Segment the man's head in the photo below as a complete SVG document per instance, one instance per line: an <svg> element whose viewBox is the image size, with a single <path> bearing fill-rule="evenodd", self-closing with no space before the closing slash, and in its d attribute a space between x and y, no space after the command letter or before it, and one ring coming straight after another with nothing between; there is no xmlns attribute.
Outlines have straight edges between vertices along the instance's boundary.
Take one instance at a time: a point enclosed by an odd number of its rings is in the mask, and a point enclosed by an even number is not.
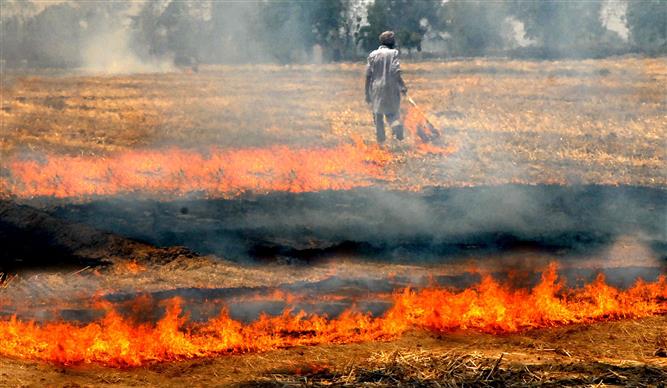
<svg viewBox="0 0 667 388"><path fill-rule="evenodd" d="M386 31L382 33L381 33L379 37L379 40L380 44L386 46L390 48L394 48L395 44L395 33L392 31Z"/></svg>

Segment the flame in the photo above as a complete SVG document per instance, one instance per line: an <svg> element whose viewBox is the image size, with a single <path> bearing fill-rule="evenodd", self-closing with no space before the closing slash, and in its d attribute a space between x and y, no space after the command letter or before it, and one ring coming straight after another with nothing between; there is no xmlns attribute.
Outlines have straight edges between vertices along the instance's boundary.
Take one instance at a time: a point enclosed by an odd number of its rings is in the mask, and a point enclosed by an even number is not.
<svg viewBox="0 0 667 388"><path fill-rule="evenodd" d="M117 267L118 272L128 273L134 275L138 274L147 270L147 268L144 264L140 263L135 260L131 260L126 262L120 262L113 267Z"/></svg>
<svg viewBox="0 0 667 388"><path fill-rule="evenodd" d="M43 161L16 158L8 162L9 177L0 176L0 188L3 193L17 197L53 196L59 198L68 198L137 193L184 195L190 193L203 193L210 197L231 197L247 191L260 192L278 191L297 192L307 192L323 190L341 190L370 185L376 180L386 178L382 168L393 159L391 154L374 146L367 146L360 140L352 144L344 144L328 148L310 148L292 149L285 146L274 146L266 148L234 149L223 149L212 147L204 152L174 148L155 150L142 150L126 151L106 157L50 155Z"/></svg>
<svg viewBox="0 0 667 388"><path fill-rule="evenodd" d="M424 143L429 139L431 140L439 136L434 130L434 129L430 124L423 112L422 112L417 108L411 105L408 105L406 111L403 124L407 130L410 137L414 139L417 143L420 142Z"/></svg>
<svg viewBox="0 0 667 388"><path fill-rule="evenodd" d="M114 310L108 302L101 305L107 312L103 319L83 326L66 322L37 323L19 320L16 316L0 321L0 336L3 340L0 355L68 364L94 362L116 367L137 366L152 362L186 359L224 354L262 351L291 346L393 339L412 329L424 329L436 332L469 329L490 333L503 333L568 324L585 323L624 318L634 318L667 313L667 281L663 275L654 283L638 281L630 289L622 290L606 284L603 275L581 288L569 289L558 278L555 265L551 265L543 274L540 283L532 289L513 289L487 276L478 285L459 291L431 287L420 290L406 289L393 295L393 305L381 318L351 309L334 318L287 310L280 316L263 315L256 321L246 324L232 319L224 308L217 317L204 323L192 323L182 313L179 299L170 300L165 316L156 323L137 323Z"/></svg>
<svg viewBox="0 0 667 388"><path fill-rule="evenodd" d="M436 139L441 135L430 124L423 112L413 106L409 105L406 109L406 114L404 120L404 126L407 130L408 136L414 140L414 152L418 155L450 155L458 150L458 146L451 144L446 146L436 145L431 142Z"/></svg>

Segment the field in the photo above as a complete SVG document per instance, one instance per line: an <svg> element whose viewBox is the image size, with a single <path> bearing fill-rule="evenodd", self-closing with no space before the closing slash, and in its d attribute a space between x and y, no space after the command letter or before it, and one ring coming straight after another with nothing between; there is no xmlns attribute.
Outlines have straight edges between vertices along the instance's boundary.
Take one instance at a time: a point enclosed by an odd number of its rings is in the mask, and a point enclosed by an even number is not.
<svg viewBox="0 0 667 388"><path fill-rule="evenodd" d="M522 61L479 59L401 64L410 95L443 135L433 144L421 144L412 131L403 144L391 139L385 148L375 147L372 118L363 102L363 64L215 66L164 74L103 75L51 70L6 70L2 75L0 154L0 243L7 248L0 256L0 332L8 343L0 350L0 386L359 386L593 386L662 386L667 379L667 283L667 199L667 59L624 57L581 61ZM481 312L466 311L457 322L440 327L424 318L431 302L425 296L447 289L451 300L470 297ZM244 342L212 348L198 336L210 329L211 317L217 317ZM168 350L114 346L105 334L136 330ZM294 328L291 315L253 327L261 312L280 317L284 309L304 310L316 317ZM77 335L84 337L102 327L99 339L113 348L77 349ZM172 330L161 326L177 297L184 311ZM416 308L393 320L382 317L406 299ZM538 284L550 284L549 311L541 303ZM553 262L566 285L545 281ZM344 320L349 309L370 315L357 316ZM104 312L117 311L121 321L114 321ZM63 337L51 341L49 330ZM340 321L317 320L326 315Z"/></svg>
<svg viewBox="0 0 667 388"><path fill-rule="evenodd" d="M455 146L458 151L444 159L397 157L390 168L398 172L394 185L408 184L452 186L510 183L585 183L663 186L667 183L665 171L665 88L667 84L667 65L664 58L650 59L625 58L591 61L533 62L486 60L403 64L411 95L443 132L445 144ZM9 73L3 77L2 125L1 149L5 156L50 153L99 156L138 148L176 146L187 148L215 145L222 147L259 147L274 144L318 146L336 144L356 135L371 143L373 136L372 119L363 101L362 64L313 66L257 66L204 68L199 73L96 77L58 74L48 77Z"/></svg>

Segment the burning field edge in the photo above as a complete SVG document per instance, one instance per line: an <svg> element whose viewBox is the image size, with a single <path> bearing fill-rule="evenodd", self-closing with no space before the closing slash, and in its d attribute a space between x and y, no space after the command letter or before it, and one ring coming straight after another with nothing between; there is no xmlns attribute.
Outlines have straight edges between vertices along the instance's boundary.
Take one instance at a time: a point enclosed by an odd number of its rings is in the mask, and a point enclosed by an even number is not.
<svg viewBox="0 0 667 388"><path fill-rule="evenodd" d="M55 364L29 362L0 357L0 383L9 386L42 386L47 383L56 386L181 386L188 384L195 386L376 386L537 386L583 386L595 384L661 387L667 376L667 361L664 356L667 337L667 318L660 317L542 329L501 336L480 333L458 332L436 336L420 331L414 331L395 341L362 343L344 345L302 346L254 354L234 355L169 363L156 363L140 367L120 369L110 369L94 365L71 366L64 368Z"/></svg>
<svg viewBox="0 0 667 388"><path fill-rule="evenodd" d="M224 305L218 316L203 323L190 322L182 313L182 299L166 300L166 312L156 323L136 321L150 316L150 301L139 297L130 308L131 316L127 318L108 301L100 300L94 304L106 311L104 317L84 325L61 322L36 323L19 319L15 315L0 322L0 332L5 343L0 353L7 356L72 364L93 362L116 367L138 366L148 363L211 356L220 354L254 352L303 345L314 345L395 339L414 329L424 329L437 334L470 329L492 334L503 334L577 323L588 323L625 318L640 318L667 312L667 281L661 275L655 283L647 283L639 280L630 289L622 290L607 285L602 275L582 288L565 288L556 271L556 265L552 264L542 274L540 282L530 290L502 284L486 275L479 284L457 291L436 287L393 292L390 308L379 317L351 308L330 319L326 314L310 314L288 307L278 317L262 313L256 321L245 323L232 319ZM290 296L278 295L289 300Z"/></svg>

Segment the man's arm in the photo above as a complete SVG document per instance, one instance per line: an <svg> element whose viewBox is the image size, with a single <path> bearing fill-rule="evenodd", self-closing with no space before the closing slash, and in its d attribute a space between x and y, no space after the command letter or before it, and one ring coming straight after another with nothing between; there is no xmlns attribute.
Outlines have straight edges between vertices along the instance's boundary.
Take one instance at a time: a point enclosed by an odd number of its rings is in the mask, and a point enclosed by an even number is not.
<svg viewBox="0 0 667 388"><path fill-rule="evenodd" d="M370 57L369 56L366 69L365 82L365 99L366 103L370 103L371 101L371 94L372 74L372 70Z"/></svg>
<svg viewBox="0 0 667 388"><path fill-rule="evenodd" d="M392 60L392 63L391 68L395 75L399 86L399 88L402 94L407 94L407 88L404 81L402 77L402 72L400 67L400 63L398 51L396 51L396 53Z"/></svg>
<svg viewBox="0 0 667 388"><path fill-rule="evenodd" d="M400 70L397 74L398 81L400 90L403 95L407 95L407 88L403 79L402 80L402 76Z"/></svg>

